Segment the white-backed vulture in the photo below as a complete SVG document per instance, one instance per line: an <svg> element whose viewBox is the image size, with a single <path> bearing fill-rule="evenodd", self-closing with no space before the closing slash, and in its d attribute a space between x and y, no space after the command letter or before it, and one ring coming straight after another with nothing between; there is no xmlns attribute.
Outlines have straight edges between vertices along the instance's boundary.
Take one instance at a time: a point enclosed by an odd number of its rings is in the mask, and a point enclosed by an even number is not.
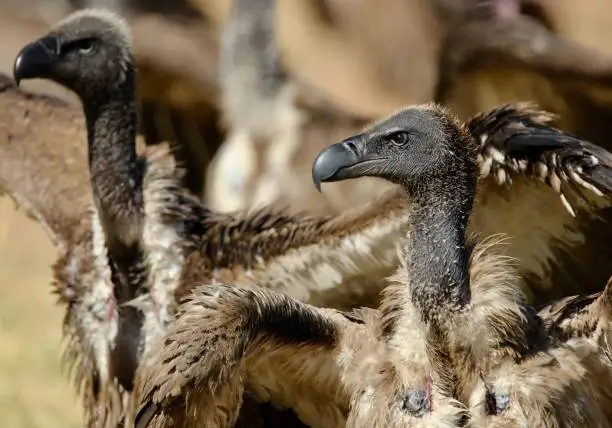
<svg viewBox="0 0 612 428"><path fill-rule="evenodd" d="M0 73L0 110L4 111L0 125L0 195L7 194L44 228L59 254L53 268L54 274L53 292L58 296L59 303L66 308L63 328L66 341L63 359L67 362L85 407L85 426L115 426L120 423L122 404L115 384L105 385L100 383L113 370L108 361L96 361L93 349L110 339L101 334L115 319L106 317L109 306L106 285L94 267L97 260L94 254L92 236L92 193L87 166L87 138L82 111L58 98L25 92L16 88L12 80ZM255 409L244 409L245 418L255 426L263 421L278 420L285 425L295 417L267 410L260 406ZM138 148L140 153L157 153L159 148L147 148L139 137Z"/></svg>
<svg viewBox="0 0 612 428"><path fill-rule="evenodd" d="M503 256L474 255L467 231L477 191L479 140L483 138L496 140L509 148L524 149L527 156L550 157L554 164L566 164L566 174L577 173L585 186L609 198L612 194L612 156L599 147L564 136L533 121L521 106L505 106L474 118L466 125L447 110L434 105L407 108L361 133L323 151L313 165L314 183L370 176L379 177L402 185L411 201L411 226L404 249L404 267L399 284L384 290L388 297L382 305L382 333L388 342L392 361L385 361L355 395L348 424L352 426L507 426L612 426L612 388L601 378L612 371L612 363L607 350L609 297L605 293L600 301L607 308L602 311L592 306L591 325L582 325L584 340L566 328L571 340L548 328L532 307L524 305L514 273ZM576 151L586 157L572 166L566 163L571 158ZM553 324L575 323L566 313L564 323L555 318ZM518 161L515 166L528 170L528 161ZM536 176L544 172L541 165L530 172ZM494 244L478 252L493 254ZM407 394L407 401L397 401L402 392ZM483 276L473 281L474 270ZM555 180L549 175L550 186L556 187ZM601 163L592 156L599 151ZM481 256L481 264L473 263Z"/></svg>
<svg viewBox="0 0 612 428"><path fill-rule="evenodd" d="M237 285L202 285L194 290L166 332L162 347L147 366L141 366L136 385L139 404L136 428L180 426L230 427L236 421L245 389L258 400L293 409L303 422L312 427L343 427L349 414L349 426L425 426L437 420L455 427L473 402L459 402L481 393L469 376L444 378L452 391L442 390L443 409L430 417L428 409L417 407L411 415L410 405L426 406L425 394L419 393L432 367L444 376L443 367L450 373L461 364L440 367L435 354L424 352L431 343L419 318L420 303L444 304L431 289L451 274L470 274L462 282L473 294L472 322L466 311L462 332L482 341L478 363L494 357L494 344L512 357L522 357L535 346L532 338L547 337L547 330L531 308L521 303L518 278L509 269L507 256L491 254L487 241L469 257L452 257L452 251L466 246L460 238L466 234L468 213L458 216L466 225L453 235L439 236L436 229L413 227L408 235L409 242L424 235L423 240L404 251L407 269L419 266L424 275L411 274L409 283L402 282L385 290L380 313L366 308L352 313L313 307L274 291ZM612 196L612 159L609 152L547 126L549 115L525 105L507 105L478 116L465 127L453 118L445 122L441 110L433 106L401 113L340 144L329 147L316 158L312 173L316 183L373 174L408 185L394 176L409 167L421 178L414 186L425 193L434 182L448 198L471 206L474 195L469 197L448 180L459 180L462 169L455 173L453 160L468 157L470 179L475 185L478 173L504 170L492 175L535 185L538 180L549 181L552 191L543 185L540 195L561 193L574 206L582 206L590 197L608 199ZM581 377L585 372L575 371L574 378L587 382L569 386L570 380L560 378L557 384L578 389L596 384L608 393L605 385ZM587 364L561 342L556 356L581 367ZM443 122L425 129L415 120L409 121L411 135L403 134L407 121L416 110L416 117ZM508 150L488 163L481 160L483 147ZM511 397L510 408L529 406L512 395L521 391L501 391L492 398ZM584 415L561 405L552 407L557 417ZM457 213L432 202L440 221ZM593 356L599 349L591 330L585 349L590 347ZM400 150L408 153L383 165L385 155ZM470 411L485 419L490 409L475 405ZM573 399L572 394L549 395L550 402ZM419 222L418 205L410 204L411 222ZM445 252L429 257L426 248L440 246ZM406 289L412 287L421 300L406 296ZM562 176L572 178L560 188L555 181ZM440 274L432 280L426 276L428 267ZM600 407L584 416L592 421ZM438 172L443 160L452 163ZM501 374L491 370L489 380ZM436 377L436 389L445 385ZM604 372L608 366L592 364ZM450 132L460 133L448 142ZM374 147L372 153L366 150L365 143ZM511 372L523 381L520 371ZM441 147L430 147L431 139ZM414 389L418 398L408 396Z"/></svg>
<svg viewBox="0 0 612 428"><path fill-rule="evenodd" d="M210 177L207 188L207 203L215 209L225 212L257 206L265 206L277 200L279 188L278 182L291 178L290 161L301 144L300 132L304 118L295 104L296 88L288 77L282 65L278 45L275 40L276 15L275 0L232 0L229 18L222 32L220 55L221 108L230 130L208 173ZM260 171L264 173L254 182L253 177Z"/></svg>

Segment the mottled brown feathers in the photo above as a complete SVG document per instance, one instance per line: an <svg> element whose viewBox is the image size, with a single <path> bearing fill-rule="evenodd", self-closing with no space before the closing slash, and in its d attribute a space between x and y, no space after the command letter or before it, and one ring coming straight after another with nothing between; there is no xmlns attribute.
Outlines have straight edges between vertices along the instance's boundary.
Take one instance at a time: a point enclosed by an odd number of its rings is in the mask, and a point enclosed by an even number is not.
<svg viewBox="0 0 612 428"><path fill-rule="evenodd" d="M537 424L543 422L536 403L524 400L537 388L539 400L550 415L560 422L565 415L572 420L594 421L598 411L572 413L568 401L574 397L568 388L580 394L594 394L593 384L585 375L584 368L605 374L605 362L598 360L591 349L583 359L573 349L588 349L589 343L551 347L543 336L544 330L535 313L523 304L511 260L501 254L498 238L477 244L472 253L470 272L473 299L470 313L465 315L465 328L456 329L455 352L463 353L467 342L480 368L486 368L485 385L462 372L473 369L473 365L455 366L464 380L472 378L465 386L467 393L460 403L444 394L436 396L434 410L416 418L401 406L404 395L414 388L425 387L428 372L439 370L445 360L430 360L426 351L426 331L410 302L397 296L408 280L402 267L385 294L381 312L369 311L343 314L298 303L272 291L222 285L201 286L192 296L168 331L161 351L139 375L140 414L137 427L196 426L227 427L238 416L240 398L229 399L246 385L265 398L296 397L293 408L297 408L325 385L339 384L344 392L321 398L341 410L336 419L325 419L332 414L319 407L319 420L313 426L344 426L346 416L350 427L382 426L401 427L460 426L465 415L488 426L519 421ZM510 395L513 405L520 404L526 413L518 416L515 411L495 419L484 406L489 393L485 387ZM383 334L379 323L397 316L401 330L392 337ZM283 330L269 323L275 305L284 309L280 312ZM457 377L450 377L448 386L438 385L436 391L456 390ZM519 364L516 369L500 363L508 359ZM300 375L311 365L317 369L315 373ZM575 371L568 374L562 368L570 363ZM292 326L288 336L281 334L286 326Z"/></svg>
<svg viewBox="0 0 612 428"><path fill-rule="evenodd" d="M604 344L609 340L608 335L610 319L610 307L611 303L610 294L612 290L612 277L607 283L603 291L594 294L582 296L571 296L549 304L540 309L538 314L544 321L549 334L557 340L566 341L575 338L582 338L587 337L594 338Z"/></svg>
<svg viewBox="0 0 612 428"><path fill-rule="evenodd" d="M325 315L333 311L320 310L269 290L231 285L201 286L181 309L176 321L170 326L161 350L151 357L151 363L141 371L139 395L144 406L138 418L138 427L151 426L198 426L202 424L213 427L231 426L238 417L244 388L248 387L261 399L265 389L274 388L274 383L260 385L249 380L250 373L271 374L280 369L287 376L285 388L300 388L303 383L310 384L312 376L327 376L325 365L317 364L309 368L303 365L311 358L316 359L326 355L337 346L336 341L340 339L339 323ZM320 394L336 394L333 380L317 388ZM294 399L290 396L280 397L275 395L272 401L286 400L286 406ZM293 401L293 408L299 411L300 405ZM295 400L306 401L305 397L294 396ZM320 404L326 399L322 395Z"/></svg>
<svg viewBox="0 0 612 428"><path fill-rule="evenodd" d="M315 217L304 214L290 216L281 211L266 208L249 213L220 215L211 213L202 222L203 232L198 251L190 255L183 270L179 297L190 291L194 284L209 280L222 282L235 281L280 289L294 297L320 305L339 307L349 307L355 304L376 304L377 294L382 285L372 284L393 270L397 262L394 240L395 233L404 233L406 223L405 214L407 204L400 189L392 189L374 201L337 216ZM376 242L378 247L374 253L369 246Z"/></svg>

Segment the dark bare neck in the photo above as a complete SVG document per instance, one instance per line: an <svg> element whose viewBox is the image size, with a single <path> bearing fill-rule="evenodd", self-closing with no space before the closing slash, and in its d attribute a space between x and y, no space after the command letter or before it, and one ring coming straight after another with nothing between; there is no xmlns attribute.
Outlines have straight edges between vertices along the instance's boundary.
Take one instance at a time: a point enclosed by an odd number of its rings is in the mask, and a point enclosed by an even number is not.
<svg viewBox="0 0 612 428"><path fill-rule="evenodd" d="M116 247L131 247L139 240L143 207L142 186L143 171L136 152L136 138L137 116L134 75L130 73L126 82L104 96L97 97L93 102L84 102L88 131L89 153L89 161L93 194L96 206L107 240L107 244L111 250Z"/></svg>
<svg viewBox="0 0 612 428"><path fill-rule="evenodd" d="M454 183L453 191L430 191L411 195L412 206L410 220L410 232L405 253L410 282L409 287L410 299L419 311L424 322L431 323L439 319L444 319L453 313L462 309L470 301L469 266L470 252L466 245L466 232L469 216L473 203L473 195L467 185L463 189L460 183Z"/></svg>

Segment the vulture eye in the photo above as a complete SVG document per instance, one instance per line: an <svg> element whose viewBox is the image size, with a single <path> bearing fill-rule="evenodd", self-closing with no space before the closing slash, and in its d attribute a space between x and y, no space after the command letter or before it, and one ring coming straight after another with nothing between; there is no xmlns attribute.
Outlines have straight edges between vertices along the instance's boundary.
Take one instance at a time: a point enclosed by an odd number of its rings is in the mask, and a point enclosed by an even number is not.
<svg viewBox="0 0 612 428"><path fill-rule="evenodd" d="M387 136L387 140L392 144L396 146L402 146L406 144L409 140L409 134L405 132L399 131L401 132L396 132L391 134Z"/></svg>
<svg viewBox="0 0 612 428"><path fill-rule="evenodd" d="M411 415L415 417L423 417L425 413L429 411L429 403L427 390L423 389L418 389L416 390L412 390L408 392L403 400L402 405L402 409L406 411Z"/></svg>
<svg viewBox="0 0 612 428"><path fill-rule="evenodd" d="M78 54L83 55L87 55L93 52L94 50L94 43L93 39L83 39L75 43L74 47L78 53Z"/></svg>

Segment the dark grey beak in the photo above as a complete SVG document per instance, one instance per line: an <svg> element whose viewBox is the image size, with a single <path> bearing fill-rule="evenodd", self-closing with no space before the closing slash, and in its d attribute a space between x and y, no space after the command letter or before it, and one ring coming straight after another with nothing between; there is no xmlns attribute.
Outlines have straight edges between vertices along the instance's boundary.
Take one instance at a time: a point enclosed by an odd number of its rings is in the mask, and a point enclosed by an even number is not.
<svg viewBox="0 0 612 428"><path fill-rule="evenodd" d="M331 182L360 177L368 175L375 175L371 165L381 162L381 158L370 159L365 153L365 148L362 141L354 137L343 142L331 145L319 153L314 161L312 169L312 176L314 184L317 190L321 191L320 186L322 182Z"/></svg>
<svg viewBox="0 0 612 428"><path fill-rule="evenodd" d="M48 72L59 56L59 40L54 37L44 37L25 46L18 54L15 61L13 71L14 79L17 85L24 79L44 77Z"/></svg>

